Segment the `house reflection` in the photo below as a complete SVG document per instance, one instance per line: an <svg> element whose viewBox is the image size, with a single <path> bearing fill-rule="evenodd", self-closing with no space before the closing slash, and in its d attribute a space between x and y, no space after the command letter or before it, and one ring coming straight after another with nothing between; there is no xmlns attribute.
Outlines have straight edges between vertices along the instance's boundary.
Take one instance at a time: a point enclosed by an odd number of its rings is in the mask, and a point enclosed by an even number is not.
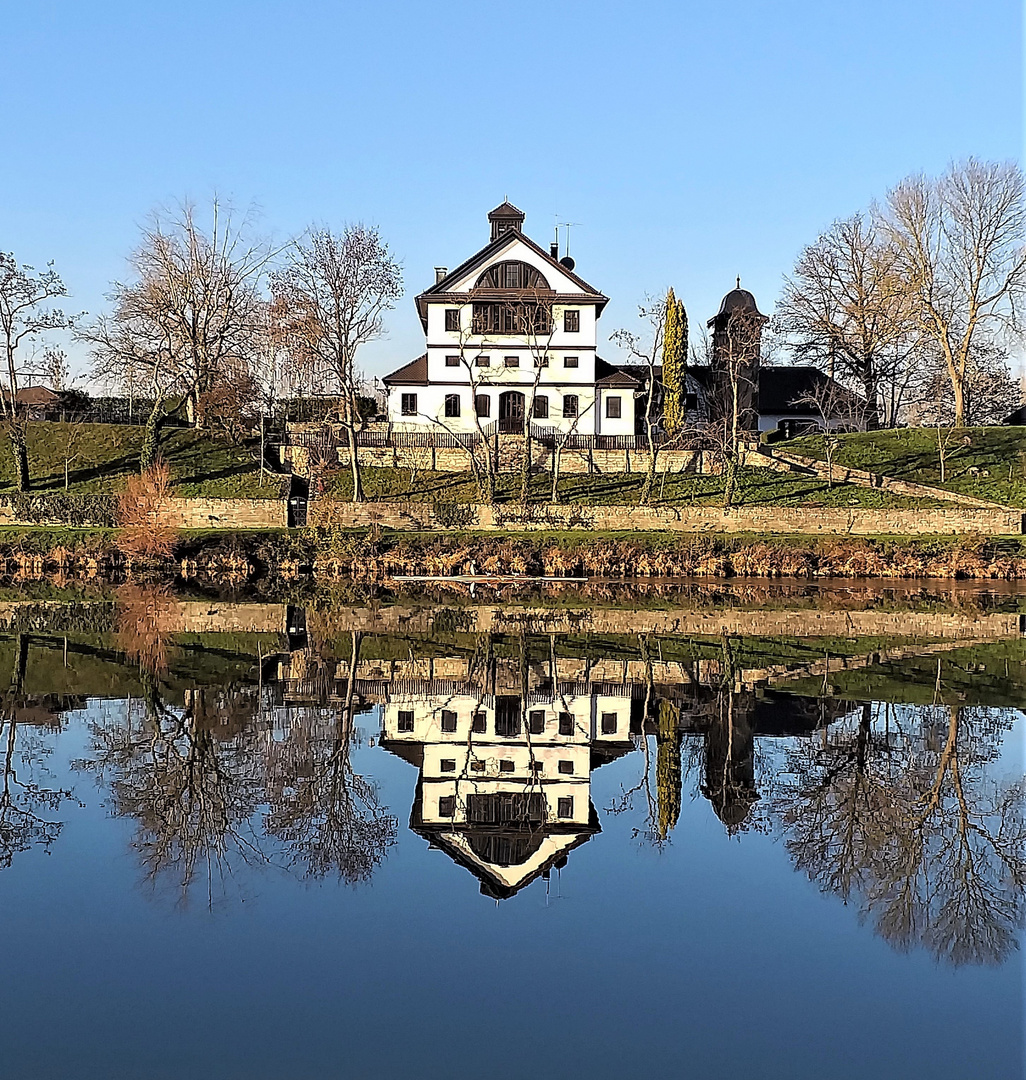
<svg viewBox="0 0 1026 1080"><path fill-rule="evenodd" d="M601 830L591 791L592 771L645 745L646 736L657 736L657 821L652 830L665 840L676 823L682 800L681 748L686 744L702 762L701 792L730 833L744 827L760 797L756 780L756 735L804 735L835 719L844 706L748 689L716 660L688 663L558 655L554 641L494 635L477 639L473 647L438 656L437 643L407 638L404 658L361 659L352 673L344 659L327 659L307 651L294 653L284 677L286 697L328 700L353 690L364 708L375 703L381 706L380 745L419 770L410 828L476 876L485 895L507 899L532 881L564 866L570 853Z"/></svg>

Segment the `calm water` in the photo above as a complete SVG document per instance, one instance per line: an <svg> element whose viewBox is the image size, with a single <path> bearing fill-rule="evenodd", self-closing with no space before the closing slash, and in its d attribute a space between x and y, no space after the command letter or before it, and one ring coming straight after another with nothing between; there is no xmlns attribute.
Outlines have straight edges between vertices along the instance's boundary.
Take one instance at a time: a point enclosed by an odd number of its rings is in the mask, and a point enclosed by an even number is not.
<svg viewBox="0 0 1026 1080"><path fill-rule="evenodd" d="M3 785L0 807L0 1077L66 1080L619 1077L1014 1080L1023 1074L1023 755L1026 647L1016 595L691 589L594 596L317 597L292 606L130 589L72 604L31 602L0 607Z"/></svg>

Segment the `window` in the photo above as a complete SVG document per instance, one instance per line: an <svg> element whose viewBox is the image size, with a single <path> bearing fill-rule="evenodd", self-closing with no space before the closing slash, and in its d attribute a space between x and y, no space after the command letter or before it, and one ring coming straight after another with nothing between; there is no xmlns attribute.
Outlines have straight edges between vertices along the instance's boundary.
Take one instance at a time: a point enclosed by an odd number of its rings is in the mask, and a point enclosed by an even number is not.
<svg viewBox="0 0 1026 1080"><path fill-rule="evenodd" d="M543 734L545 726L545 715L544 710L534 710L529 713L529 719L528 730L530 734Z"/></svg>
<svg viewBox="0 0 1026 1080"><path fill-rule="evenodd" d="M564 775L572 775L574 772L574 764L572 760L563 759L558 761L558 773Z"/></svg>
<svg viewBox="0 0 1026 1080"><path fill-rule="evenodd" d="M510 289L514 288L549 289L549 284L542 274L534 267L524 262L509 260L491 266L480 276L476 283L476 288ZM499 221L499 233L504 232L510 225Z"/></svg>
<svg viewBox="0 0 1026 1080"><path fill-rule="evenodd" d="M455 796L446 796L439 799L438 810L439 817L453 818L455 810Z"/></svg>
<svg viewBox="0 0 1026 1080"><path fill-rule="evenodd" d="M564 332L571 333L579 332L580 328L580 312L577 310L566 310L564 313Z"/></svg>
<svg viewBox="0 0 1026 1080"><path fill-rule="evenodd" d="M535 761L531 763L531 771L536 774L542 774L544 771L544 763L539 761Z"/></svg>
<svg viewBox="0 0 1026 1080"><path fill-rule="evenodd" d="M516 696L500 696L495 699L495 735L502 737L515 737L520 735L522 723L521 710L521 699Z"/></svg>
<svg viewBox="0 0 1026 1080"><path fill-rule="evenodd" d="M568 712L560 712L558 720L559 726L558 730L560 735L569 736L574 734L574 723L572 714Z"/></svg>
<svg viewBox="0 0 1026 1080"><path fill-rule="evenodd" d="M618 396L611 396L606 398L606 418L621 418L621 398Z"/></svg>
<svg viewBox="0 0 1026 1080"><path fill-rule="evenodd" d="M414 728L414 715L413 711L399 711L397 728L399 732L413 732Z"/></svg>
<svg viewBox="0 0 1026 1080"><path fill-rule="evenodd" d="M455 770L456 763L454 759L441 759L440 764L440 770L443 772L454 772Z"/></svg>
<svg viewBox="0 0 1026 1080"><path fill-rule="evenodd" d="M457 729L457 715L455 711L449 710L442 710L441 717L441 730L444 732L455 732Z"/></svg>
<svg viewBox="0 0 1026 1080"><path fill-rule="evenodd" d="M504 359L504 368L520 368L520 358L517 356L506 356Z"/></svg>
<svg viewBox="0 0 1026 1080"><path fill-rule="evenodd" d="M418 414L418 405L417 394L413 393L405 393L401 395L401 413L405 416L414 416Z"/></svg>
<svg viewBox="0 0 1026 1080"><path fill-rule="evenodd" d="M451 308L445 309L445 330L448 332L458 332L460 329L460 314L459 309Z"/></svg>
<svg viewBox="0 0 1026 1080"><path fill-rule="evenodd" d="M579 366L579 358L576 356L564 356L564 367L570 369L577 369Z"/></svg>
<svg viewBox="0 0 1026 1080"><path fill-rule="evenodd" d="M602 713L601 718L601 730L602 734L615 734L617 730L617 713Z"/></svg>
<svg viewBox="0 0 1026 1080"><path fill-rule="evenodd" d="M563 414L564 418L577 418L579 414L579 399L578 395L565 395L563 399Z"/></svg>
<svg viewBox="0 0 1026 1080"><path fill-rule="evenodd" d="M557 816L561 818L571 818L573 815L573 796L561 797L557 799Z"/></svg>
<svg viewBox="0 0 1026 1080"><path fill-rule="evenodd" d="M447 418L454 418L460 416L460 396L457 394L450 394L445 396L444 413Z"/></svg>
<svg viewBox="0 0 1026 1080"><path fill-rule="evenodd" d="M685 394L684 406L686 411L695 411L698 407L698 395L694 393Z"/></svg>
<svg viewBox="0 0 1026 1080"><path fill-rule="evenodd" d="M500 772L513 772L515 767L513 760L501 759L499 763Z"/></svg>
<svg viewBox="0 0 1026 1080"><path fill-rule="evenodd" d="M471 771L476 772L483 772L486 768L486 763L481 760L473 760L470 765Z"/></svg>
<svg viewBox="0 0 1026 1080"><path fill-rule="evenodd" d="M549 401L547 396L543 395L536 395L533 402L533 415L535 419L547 419L549 416Z"/></svg>
<svg viewBox="0 0 1026 1080"><path fill-rule="evenodd" d="M486 394L479 394L475 396L475 409L477 417L486 418L490 417L490 396Z"/></svg>
<svg viewBox="0 0 1026 1080"><path fill-rule="evenodd" d="M474 714L472 722L472 733L486 733L486 713L478 711Z"/></svg>
<svg viewBox="0 0 1026 1080"><path fill-rule="evenodd" d="M542 369L550 367L550 359L548 355L535 356L535 366Z"/></svg>
<svg viewBox="0 0 1026 1080"><path fill-rule="evenodd" d="M531 333L547 334L550 330L551 306L543 302L509 303L488 303L476 302L473 307L473 333L478 334L489 334L494 333L516 335Z"/></svg>
<svg viewBox="0 0 1026 1080"><path fill-rule="evenodd" d="M460 357L457 355L445 355L445 366L448 368L454 368L459 367L460 361Z"/></svg>
<svg viewBox="0 0 1026 1080"><path fill-rule="evenodd" d="M485 368L490 366L490 358L488 354L480 354L475 357L475 365L480 368Z"/></svg>

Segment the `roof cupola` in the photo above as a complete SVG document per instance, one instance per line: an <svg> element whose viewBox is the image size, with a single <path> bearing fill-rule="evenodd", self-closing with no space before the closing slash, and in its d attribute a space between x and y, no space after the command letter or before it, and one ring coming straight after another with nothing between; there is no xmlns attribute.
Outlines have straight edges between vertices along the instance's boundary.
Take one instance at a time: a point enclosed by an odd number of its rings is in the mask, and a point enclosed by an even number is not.
<svg viewBox="0 0 1026 1080"><path fill-rule="evenodd" d="M494 241L506 232L513 230L521 231L526 215L507 200L488 213L488 220L490 224L490 240Z"/></svg>

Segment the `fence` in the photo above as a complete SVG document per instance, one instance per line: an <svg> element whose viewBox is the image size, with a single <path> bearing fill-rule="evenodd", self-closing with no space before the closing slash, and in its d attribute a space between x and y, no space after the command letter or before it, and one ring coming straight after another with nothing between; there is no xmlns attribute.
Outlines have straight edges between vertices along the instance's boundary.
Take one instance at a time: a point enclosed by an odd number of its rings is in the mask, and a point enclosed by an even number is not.
<svg viewBox="0 0 1026 1080"><path fill-rule="evenodd" d="M451 449L470 450L500 437L523 437L523 427L520 421L498 420L484 427L482 432L412 431L389 427L359 431L356 435L357 447L387 449ZM540 446L575 451L604 450L644 452L649 450L648 436L643 434L608 435L575 433L566 434L553 427L543 427L532 423L529 438ZM311 431L288 431L285 436L286 444L314 449L328 449L346 445L345 435L335 427L326 424L322 429ZM668 446L671 440L662 433L653 433L653 443L658 449Z"/></svg>

